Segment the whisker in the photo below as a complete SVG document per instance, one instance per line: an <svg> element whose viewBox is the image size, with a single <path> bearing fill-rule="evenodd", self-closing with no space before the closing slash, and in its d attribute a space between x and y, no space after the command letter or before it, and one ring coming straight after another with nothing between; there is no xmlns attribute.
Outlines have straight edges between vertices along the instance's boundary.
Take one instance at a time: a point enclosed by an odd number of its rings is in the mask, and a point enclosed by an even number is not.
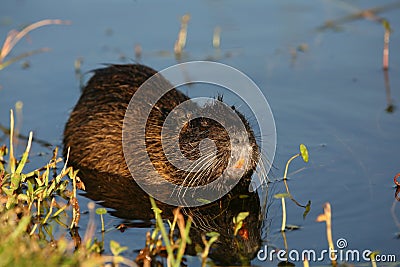
<svg viewBox="0 0 400 267"><path fill-rule="evenodd" d="M184 179L181 185L178 195L180 195L182 189L184 185L186 187L185 190L185 191L182 196L182 198L185 194L187 190L187 188L191 186L193 180L195 180L194 178L200 174L203 173L204 166L208 166L204 163L211 162L212 164L213 155L209 155L209 156L204 157L199 161L192 163L194 164L193 166L189 166L188 173ZM201 171L197 171L193 172L192 170L196 169L199 165L203 164ZM192 176L194 172L194 177L191 178L191 174ZM184 184L188 183L187 184L187 185Z"/></svg>

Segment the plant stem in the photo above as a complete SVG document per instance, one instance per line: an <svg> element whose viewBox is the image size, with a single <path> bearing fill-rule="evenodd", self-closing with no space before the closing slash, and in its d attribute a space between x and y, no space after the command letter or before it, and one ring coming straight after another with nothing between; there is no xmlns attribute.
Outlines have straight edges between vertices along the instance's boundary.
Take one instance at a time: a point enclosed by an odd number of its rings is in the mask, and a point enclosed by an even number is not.
<svg viewBox="0 0 400 267"><path fill-rule="evenodd" d="M288 179L287 178L287 175L288 169L290 162L299 156L301 155L299 153L293 156L287 161L284 174L284 180Z"/></svg>
<svg viewBox="0 0 400 267"><path fill-rule="evenodd" d="M16 161L14 155L13 141L14 131L14 120L13 111L11 108L10 113L10 137L9 135L10 143L10 150L9 154L10 168L10 172L13 173L15 172L16 165Z"/></svg>
<svg viewBox="0 0 400 267"><path fill-rule="evenodd" d="M337 264L335 259L336 257L334 251L334 246L332 237L331 218L331 207L330 203L326 203L324 207L324 213L326 217L326 233L329 246L330 253L332 264L334 267Z"/></svg>
<svg viewBox="0 0 400 267"><path fill-rule="evenodd" d="M70 22L68 21L63 21L58 19L54 20L49 19L45 19L34 23L29 25L20 31L12 31L8 34L6 39L0 52L0 63L4 61L3 60L9 53L13 48L19 41L22 38L31 31L35 29L46 25L55 24L70 24Z"/></svg>
<svg viewBox="0 0 400 267"><path fill-rule="evenodd" d="M383 58L383 68L384 70L388 70L389 68L389 46L390 32L390 28L386 27L385 26L384 41Z"/></svg>
<svg viewBox="0 0 400 267"><path fill-rule="evenodd" d="M289 190L287 182L287 174L290 162L299 156L300 156L300 153L298 153L290 158L287 162L285 169L284 176L283 180L286 188L286 190L288 194L290 199L297 205L304 208L307 206L301 204L297 201L294 199Z"/></svg>
<svg viewBox="0 0 400 267"><path fill-rule="evenodd" d="M106 232L105 231L104 225L104 221L103 214L100 214L102 228L101 229L102 233Z"/></svg>
<svg viewBox="0 0 400 267"><path fill-rule="evenodd" d="M281 198L282 206L282 219L281 232L284 232L285 231L286 223L286 214L285 199L284 197Z"/></svg>
<svg viewBox="0 0 400 267"><path fill-rule="evenodd" d="M174 256L173 250L171 245L169 241L168 235L164 226L162 219L160 215L160 212L156 204L154 199L151 197L150 196L150 200L155 216L157 225L159 228L161 232L162 236L164 240L168 255L168 266L176 266Z"/></svg>

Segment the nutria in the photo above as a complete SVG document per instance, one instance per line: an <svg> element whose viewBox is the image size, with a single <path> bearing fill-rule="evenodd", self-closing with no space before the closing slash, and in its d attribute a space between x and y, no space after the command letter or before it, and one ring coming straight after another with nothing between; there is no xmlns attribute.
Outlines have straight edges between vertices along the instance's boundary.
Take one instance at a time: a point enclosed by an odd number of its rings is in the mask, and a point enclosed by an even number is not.
<svg viewBox="0 0 400 267"><path fill-rule="evenodd" d="M64 131L64 149L70 148L69 163L74 166L125 177L132 177L127 164L133 164L129 160L125 161L122 143L122 130L124 119L128 105L132 97L143 83L158 72L146 66L137 64L112 65L96 70L84 89L80 98L71 114ZM225 175L229 178L237 175L236 169L242 169L241 176L250 177L258 162L260 152L253 132L245 117L233 108L245 127L245 131L238 131L233 124L230 129L225 129L220 123L208 118L202 118L190 119L190 114L181 114L181 119L187 121L179 132L179 149L184 156L189 159L195 159L215 148L217 157L204 157L208 160L200 161L205 167L198 173L194 167L189 170L180 170L170 163L162 148L168 147L169 137L166 145L160 141L164 121L173 109L190 98L176 89L172 89L161 98L152 109L148 118L146 126L146 136L145 140L147 153L155 169L164 179L177 185L192 186L204 185L213 181L221 175L226 168L230 168ZM150 96L158 86L171 86L166 79L160 75L153 87L147 91ZM205 104L202 109L218 113L221 106L214 104L223 100L219 98L212 102ZM229 139L228 131L234 133L235 140L232 144ZM130 145L131 153L135 153L135 142ZM249 146L242 145L242 139L248 139ZM230 116L225 116L224 120L229 124ZM228 166L229 160L233 159L233 166ZM153 179L152 175L148 175L149 184ZM208 145L210 140L214 141L215 146ZM135 112L141 113L141 106ZM140 116L139 113L130 116ZM191 104L197 107L197 103Z"/></svg>

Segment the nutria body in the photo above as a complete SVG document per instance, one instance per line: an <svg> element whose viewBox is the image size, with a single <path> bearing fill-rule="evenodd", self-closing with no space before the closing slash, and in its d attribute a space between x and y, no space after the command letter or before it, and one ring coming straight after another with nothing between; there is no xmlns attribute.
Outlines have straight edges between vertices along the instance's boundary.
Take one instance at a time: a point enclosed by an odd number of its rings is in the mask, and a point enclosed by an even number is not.
<svg viewBox="0 0 400 267"><path fill-rule="evenodd" d="M64 144L65 150L70 147L69 162L74 166L125 177L132 177L127 164L134 164L125 160L122 145L122 130L124 119L128 105L132 97L141 85L149 78L154 75L157 71L143 65L130 64L128 65L113 65L94 71L94 75L87 84L66 125L64 133ZM244 117L236 111L245 126L246 131L240 131L233 126L229 126L226 130L221 124L206 118L197 118L190 121L190 114L181 114L181 119L188 121L179 132L179 148L182 154L189 159L196 159L202 154L210 152L215 148L217 157L207 157L200 163L205 165L200 172L196 172L197 165L188 170L181 170L169 162L163 148L168 147L170 138L164 138L167 143L161 143L161 135L164 121L170 113L176 107L189 99L186 95L173 88L160 99L152 109L148 118L146 126L146 151L154 167L163 178L177 185L194 186L206 184L218 178L227 169L226 176L235 176L238 169L242 169L241 176L250 177L257 164L259 157L259 149L255 140L254 134ZM211 102L201 108L218 113L220 106L216 105ZM168 86L169 82L161 76L153 87ZM142 107L138 106L132 117L141 116ZM233 147L227 132L232 132L235 139ZM137 151L135 142L129 145L133 154ZM245 146L241 144L244 139L249 139L249 145ZM212 140L216 146L212 146L202 140ZM149 89L147 94L152 95L155 90ZM231 158L234 165L227 166ZM135 162L142 161L133 155ZM147 178L151 184L152 178L150 174ZM225 120L229 123L229 116L224 116ZM144 101L141 105L146 106Z"/></svg>

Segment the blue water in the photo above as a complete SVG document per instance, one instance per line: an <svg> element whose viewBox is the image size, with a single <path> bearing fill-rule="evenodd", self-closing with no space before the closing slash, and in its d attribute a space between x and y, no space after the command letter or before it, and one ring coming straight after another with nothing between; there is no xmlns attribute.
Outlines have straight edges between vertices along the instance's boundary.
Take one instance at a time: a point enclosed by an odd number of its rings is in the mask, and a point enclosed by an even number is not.
<svg viewBox="0 0 400 267"><path fill-rule="evenodd" d="M393 216L400 220L400 208L394 197L393 176L400 171L400 112L398 108L400 96L400 36L400 9L389 9L378 15L389 20L394 30L390 40L390 64L389 75L392 101L397 108L393 113L386 112L387 102L382 64L383 26L370 20L361 19L340 24L337 30L317 31L325 21L338 19L360 9L386 4L390 1L235 1L195 1L191 2L169 1L79 1L59 2L41 1L8 1L1 6L0 19L9 23L0 25L0 37L4 38L9 30L46 18L58 18L72 21L71 25L48 26L35 30L15 47L10 56L42 47L50 47L52 51L27 58L30 64L29 69L23 69L20 61L0 71L0 124L8 125L9 111L18 100L23 102L23 119L21 132L25 134L32 130L35 136L59 147L62 143L62 132L69 113L79 97L79 83L75 76L74 61L78 58L83 58L82 72L100 67L102 63L135 62L134 45L141 44L143 52L140 62L159 70L177 63L173 53L173 47L180 25L179 18L186 13L191 13L187 44L182 61L212 59L232 66L244 72L256 82L268 100L275 117L277 132L277 151L274 163L274 179L282 176L286 160L296 153L300 143L306 144L310 151L310 162L306 164L297 158L291 166L289 186L294 197L302 203L312 200L312 208L306 219L302 218L303 210L287 201L288 223L302 226L301 230L287 233L289 249L310 249L321 250L327 248L324 223L314 222L326 201L332 204L333 239L346 238L349 249L378 250L383 254L395 254L400 262L400 239L395 237L400 228ZM283 248L283 241L279 231L281 216L280 201L274 201L270 210L271 225L267 229L265 244ZM118 241L134 250L143 248L146 229L138 228L121 233L114 231L106 237ZM35 144L32 150L32 169L47 161L51 156L38 156L40 152L50 153L49 149ZM221 26L221 50L214 50L211 41L215 26ZM106 220L110 226L120 223L120 219L109 216ZM256 265L272 265L255 259L252 263ZM305 52L295 50L304 43L307 47ZM278 183L275 190L279 192L285 189ZM396 204L393 215L390 208ZM128 255L136 256L131 250ZM88 202L82 197L82 203Z"/></svg>

